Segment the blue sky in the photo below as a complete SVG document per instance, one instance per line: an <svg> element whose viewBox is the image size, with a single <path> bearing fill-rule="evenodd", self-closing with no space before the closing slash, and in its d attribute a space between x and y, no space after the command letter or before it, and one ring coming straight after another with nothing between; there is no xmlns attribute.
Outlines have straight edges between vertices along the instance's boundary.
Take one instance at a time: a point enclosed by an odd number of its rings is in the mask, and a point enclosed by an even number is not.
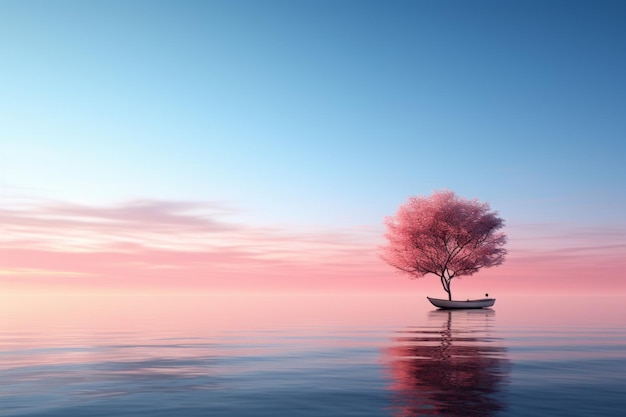
<svg viewBox="0 0 626 417"><path fill-rule="evenodd" d="M408 196L446 187L466 196L488 201L512 224L541 223L624 224L623 210L626 205L625 133L626 129L626 6L618 1L167 1L5 1L0 4L0 35L3 57L0 73L0 183L5 197L30 196L102 204L142 198L220 202L238 209L247 222L264 225L329 226L379 225Z"/></svg>
<svg viewBox="0 0 626 417"><path fill-rule="evenodd" d="M519 217L514 205L545 198L580 203L588 199L625 202L623 165L626 99L624 6L619 2L550 1L546 2L373 2L286 2L8 1L1 4L4 63L2 71L2 117L3 185L32 187L51 195L74 199L115 200L144 196L184 199L223 200L258 213L260 220L339 224L351 217L361 223L375 222L410 194L425 194L436 188L450 188L464 195L485 199Z"/></svg>

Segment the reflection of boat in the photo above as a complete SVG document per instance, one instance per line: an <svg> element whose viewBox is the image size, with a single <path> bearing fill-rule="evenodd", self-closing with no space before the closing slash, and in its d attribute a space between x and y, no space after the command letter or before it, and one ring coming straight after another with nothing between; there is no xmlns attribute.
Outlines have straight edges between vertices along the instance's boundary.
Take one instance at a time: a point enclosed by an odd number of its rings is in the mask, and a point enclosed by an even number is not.
<svg viewBox="0 0 626 417"><path fill-rule="evenodd" d="M478 309L493 306L495 302L495 298L489 298L474 300L459 301L455 300L446 300L427 297L428 300L435 306L439 308L448 309Z"/></svg>
<svg viewBox="0 0 626 417"><path fill-rule="evenodd" d="M433 322L438 323L444 320L451 319L453 315L455 319L455 326L457 331L465 331L468 326L473 329L472 331L476 330L476 327L484 327L485 331L490 327L490 324L495 317L496 311L492 309L460 309L456 310L446 309L437 309L429 311L427 315L429 322Z"/></svg>
<svg viewBox="0 0 626 417"><path fill-rule="evenodd" d="M434 310L428 313L428 325L415 327L403 330L386 351L390 358L391 388L393 395L393 416L398 417L422 417L427 416L450 417L497 417L507 408L503 398L503 389L507 382L510 369L506 348L490 333L496 315L492 309L481 310L453 311Z"/></svg>

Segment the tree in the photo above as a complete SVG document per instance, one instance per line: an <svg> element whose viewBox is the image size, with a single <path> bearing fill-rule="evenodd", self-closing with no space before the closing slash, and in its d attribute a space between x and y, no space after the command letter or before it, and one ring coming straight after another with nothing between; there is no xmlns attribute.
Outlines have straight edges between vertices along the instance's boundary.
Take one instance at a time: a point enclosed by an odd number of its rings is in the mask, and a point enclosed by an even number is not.
<svg viewBox="0 0 626 417"><path fill-rule="evenodd" d="M385 222L387 229L385 236L389 243L382 247L382 258L390 265L414 278L420 278L430 273L439 276L443 287L448 294L448 300L452 299L450 284L453 278L472 275L481 269L502 264L507 252L503 247L506 242L506 235L499 231L504 225L504 221L494 212L490 211L489 205L475 200L468 200L457 196L453 191L435 191L430 197L410 197L406 203L400 206L396 215L386 218Z"/></svg>

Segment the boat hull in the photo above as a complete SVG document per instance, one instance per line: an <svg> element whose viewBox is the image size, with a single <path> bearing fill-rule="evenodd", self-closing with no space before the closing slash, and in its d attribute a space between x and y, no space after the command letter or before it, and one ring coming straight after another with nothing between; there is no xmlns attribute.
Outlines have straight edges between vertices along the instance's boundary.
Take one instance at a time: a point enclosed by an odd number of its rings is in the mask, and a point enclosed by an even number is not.
<svg viewBox="0 0 626 417"><path fill-rule="evenodd" d="M435 306L442 309L478 309L493 306L495 302L495 298L487 298L483 299L462 301L450 300L446 300L427 297L428 300Z"/></svg>

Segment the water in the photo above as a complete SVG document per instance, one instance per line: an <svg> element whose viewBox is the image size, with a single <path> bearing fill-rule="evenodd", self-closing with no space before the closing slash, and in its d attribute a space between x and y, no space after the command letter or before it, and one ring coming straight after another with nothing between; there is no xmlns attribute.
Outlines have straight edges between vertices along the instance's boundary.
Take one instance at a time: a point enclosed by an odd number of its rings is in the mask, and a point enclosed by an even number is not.
<svg viewBox="0 0 626 417"><path fill-rule="evenodd" d="M500 297L492 310L460 311L435 311L422 296L247 296L190 297L30 297L2 299L0 325L0 416L339 416L570 416L625 416L626 404L626 307L623 298L547 298Z"/></svg>

